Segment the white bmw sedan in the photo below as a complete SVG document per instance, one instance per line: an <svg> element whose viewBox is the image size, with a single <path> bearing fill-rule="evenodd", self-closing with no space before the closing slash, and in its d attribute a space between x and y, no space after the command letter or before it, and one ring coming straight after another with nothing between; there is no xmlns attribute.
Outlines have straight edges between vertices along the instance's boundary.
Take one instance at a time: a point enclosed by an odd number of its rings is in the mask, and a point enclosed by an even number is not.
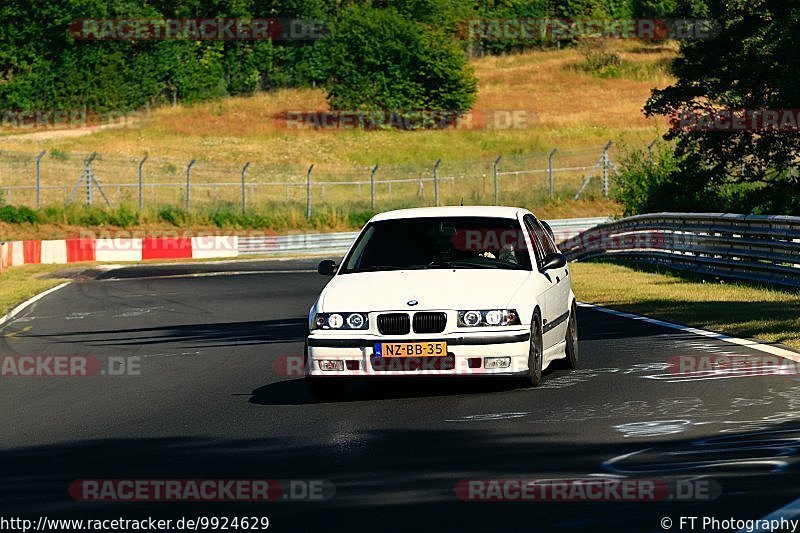
<svg viewBox="0 0 800 533"><path fill-rule="evenodd" d="M310 311L306 353L306 380L314 397L332 399L344 393L349 379L368 376L521 376L529 386L540 385L543 371L555 360L564 360L570 369L578 366L578 347L575 298L565 257L559 252L550 229L526 209L502 207L442 207L392 211L374 216L364 227L339 266L329 260L319 264L319 274L333 276Z"/></svg>

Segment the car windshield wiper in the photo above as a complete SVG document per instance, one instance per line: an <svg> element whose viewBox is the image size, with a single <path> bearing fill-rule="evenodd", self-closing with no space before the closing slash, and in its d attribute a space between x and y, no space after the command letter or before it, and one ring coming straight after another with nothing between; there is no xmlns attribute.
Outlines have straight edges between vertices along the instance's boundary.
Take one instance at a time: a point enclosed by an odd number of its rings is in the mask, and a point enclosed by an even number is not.
<svg viewBox="0 0 800 533"><path fill-rule="evenodd" d="M387 271L391 271L402 270L403 267L384 265L376 265L372 266L361 268L354 270L354 272L366 272Z"/></svg>
<svg viewBox="0 0 800 533"><path fill-rule="evenodd" d="M435 261L430 263L429 263L423 267L422 266L419 268L457 268L455 264L451 262L445 261Z"/></svg>
<svg viewBox="0 0 800 533"><path fill-rule="evenodd" d="M428 264L425 268L445 268L449 269L470 268L480 269L485 268L495 268L490 265L486 265L471 263L452 262L444 261L440 261L438 262L433 262Z"/></svg>

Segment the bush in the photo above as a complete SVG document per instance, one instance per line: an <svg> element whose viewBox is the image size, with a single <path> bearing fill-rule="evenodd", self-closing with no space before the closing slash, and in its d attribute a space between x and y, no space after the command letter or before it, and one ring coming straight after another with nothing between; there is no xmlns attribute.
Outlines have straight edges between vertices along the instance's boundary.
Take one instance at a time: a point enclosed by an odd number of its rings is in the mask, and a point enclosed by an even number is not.
<svg viewBox="0 0 800 533"><path fill-rule="evenodd" d="M36 212L29 208L24 206L19 206L19 207L8 205L3 205L0 209L0 221L17 224L24 223L35 223L39 222L39 218Z"/></svg>
<svg viewBox="0 0 800 533"><path fill-rule="evenodd" d="M210 217L212 223L216 226L221 228L224 227L231 227L240 226L242 221L241 219L241 215L230 210L217 210L212 213Z"/></svg>
<svg viewBox="0 0 800 533"><path fill-rule="evenodd" d="M103 208L92 206L83 206L85 207L67 210L67 223L82 226L99 226L111 224L111 214Z"/></svg>
<svg viewBox="0 0 800 533"><path fill-rule="evenodd" d="M613 190L614 199L623 205L625 216L672 209L674 204L672 197L663 197L678 168L678 162L670 145L660 145L654 150L652 164L647 151L633 151L624 155L621 162L621 170L617 185Z"/></svg>
<svg viewBox="0 0 800 533"><path fill-rule="evenodd" d="M440 111L459 115L469 110L475 102L477 90L477 80L467 64L466 56L452 37L433 27L405 18L393 8L379 9L352 4L343 13L332 29L332 34L321 46L327 67L326 84L330 104L333 109L352 111L377 111L398 113L424 111Z"/></svg>
<svg viewBox="0 0 800 533"><path fill-rule="evenodd" d="M140 221L139 213L125 206L121 206L111 213L110 221L113 225L125 228L137 225Z"/></svg>
<svg viewBox="0 0 800 533"><path fill-rule="evenodd" d="M622 58L617 51L609 49L607 41L603 39L592 39L588 38L581 40L578 47L585 60L585 66L588 71L597 73L602 75L616 72L622 65Z"/></svg>
<svg viewBox="0 0 800 533"><path fill-rule="evenodd" d="M185 212L181 209L173 206L164 206L158 210L158 220L169 223L175 226L180 226L186 222L187 216Z"/></svg>

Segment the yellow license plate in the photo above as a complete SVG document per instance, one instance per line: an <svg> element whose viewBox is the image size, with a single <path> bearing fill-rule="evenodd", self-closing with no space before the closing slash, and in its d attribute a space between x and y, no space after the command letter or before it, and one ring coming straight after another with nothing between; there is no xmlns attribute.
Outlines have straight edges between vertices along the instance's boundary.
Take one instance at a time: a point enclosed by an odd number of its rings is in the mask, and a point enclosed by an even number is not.
<svg viewBox="0 0 800 533"><path fill-rule="evenodd" d="M410 342L408 343L377 343L374 347L374 355L378 357L443 357L447 355L447 342Z"/></svg>

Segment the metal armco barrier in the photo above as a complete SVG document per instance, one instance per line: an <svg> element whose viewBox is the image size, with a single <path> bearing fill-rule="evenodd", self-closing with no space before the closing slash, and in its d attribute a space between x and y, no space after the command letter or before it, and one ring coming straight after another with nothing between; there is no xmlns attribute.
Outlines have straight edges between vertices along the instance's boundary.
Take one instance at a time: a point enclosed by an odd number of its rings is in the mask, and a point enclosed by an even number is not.
<svg viewBox="0 0 800 533"><path fill-rule="evenodd" d="M309 234L270 236L239 237L239 256L254 255L333 254L342 254L346 252L357 236L358 232L349 232L345 233Z"/></svg>
<svg viewBox="0 0 800 533"><path fill-rule="evenodd" d="M327 254L336 255L345 253L357 236L357 232L345 233L305 234L273 236L239 237L239 256L254 255L281 255L304 254L322 255ZM561 242L599 224L609 222L609 218L587 218L585 219L569 219L548 221L554 232L557 241Z"/></svg>
<svg viewBox="0 0 800 533"><path fill-rule="evenodd" d="M636 216L600 225L574 236L559 246L571 261L605 257L652 264L678 270L686 270L700 274L800 288L800 217L714 214L660 213Z"/></svg>

